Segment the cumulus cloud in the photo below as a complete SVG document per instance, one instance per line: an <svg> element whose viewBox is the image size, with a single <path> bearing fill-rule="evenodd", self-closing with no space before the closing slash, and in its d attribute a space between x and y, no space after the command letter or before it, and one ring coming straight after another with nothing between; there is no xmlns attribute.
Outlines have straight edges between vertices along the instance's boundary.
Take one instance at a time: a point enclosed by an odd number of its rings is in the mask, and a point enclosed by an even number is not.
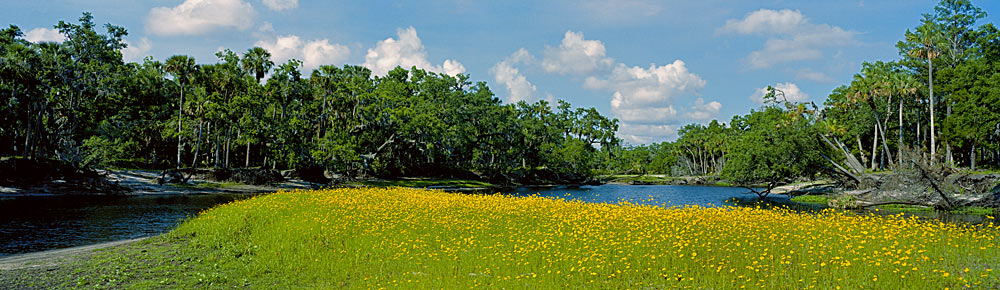
<svg viewBox="0 0 1000 290"><path fill-rule="evenodd" d="M616 92L612 104L612 109L614 116L623 122L643 124L666 123L674 123L677 119L677 110L671 105L661 105L646 107L627 107L615 106L616 102L620 102L622 98L621 94Z"/></svg>
<svg viewBox="0 0 1000 290"><path fill-rule="evenodd" d="M445 60L442 65L438 66L432 65L427 59L427 55L420 39L417 35L415 28L410 27L397 30L397 39L389 38L378 42L375 47L368 50L366 56L364 66L372 70L373 74L378 75L384 75L389 71L398 66L408 69L413 66L430 71L440 73L451 75L457 75L465 72L465 67L460 63L454 60Z"/></svg>
<svg viewBox="0 0 1000 290"><path fill-rule="evenodd" d="M65 36L60 33L57 29L54 29L39 27L30 30L24 34L24 39L30 42L36 43L43 42L57 42L61 43L65 40Z"/></svg>
<svg viewBox="0 0 1000 290"><path fill-rule="evenodd" d="M152 47L151 41L147 37L142 37L138 43L132 43L128 41L125 41L127 47L121 50L123 57L123 61L128 62L135 62L140 61L146 56L147 56Z"/></svg>
<svg viewBox="0 0 1000 290"><path fill-rule="evenodd" d="M523 48L496 64L491 70L496 82L505 86L510 94L509 99L514 101L529 98L537 94L536 87L525 79L519 68L529 66L551 74L584 76L582 85L585 89L608 92L610 97L610 116L621 121L618 136L627 142L637 144L668 140L676 137L678 125L691 121L703 121L716 117L721 109L722 103L697 98L690 107L676 105L678 99L689 99L707 84L700 76L689 71L685 63L679 60L663 65L651 64L647 67L631 66L617 62L608 56L603 41L585 39L582 32L566 31L559 46L546 46L537 62L532 55Z"/></svg>
<svg viewBox="0 0 1000 290"><path fill-rule="evenodd" d="M263 4L270 9L276 11L280 11L297 8L298 4L298 0L263 0Z"/></svg>
<svg viewBox="0 0 1000 290"><path fill-rule="evenodd" d="M618 136L623 139L626 143L633 144L645 144L655 142L665 141L676 137L678 126L665 124L634 124L622 122L619 127Z"/></svg>
<svg viewBox="0 0 1000 290"><path fill-rule="evenodd" d="M700 121L706 121L711 119L717 116L722 108L722 104L716 101L705 103L704 98L697 98L693 106L691 107L689 112L685 114L687 118Z"/></svg>
<svg viewBox="0 0 1000 290"><path fill-rule="evenodd" d="M787 82L785 83L778 83L774 85L774 88L784 93L785 99L792 102L804 102L809 100L810 96L802 91L796 84ZM755 93L748 97L751 99L751 100L759 104L764 104L763 98L767 93L766 87L757 89Z"/></svg>
<svg viewBox="0 0 1000 290"><path fill-rule="evenodd" d="M592 89L607 89L614 92L611 104L613 111L631 108L647 108L651 106L662 106L672 100L675 96L685 93L692 93L705 86L705 81L698 76L688 71L684 62L679 59L670 64L658 66L652 63L648 69L636 66L628 67L623 64L618 64L607 79L601 79L594 77L589 77L585 80L584 87Z"/></svg>
<svg viewBox="0 0 1000 290"><path fill-rule="evenodd" d="M302 70L307 73L312 70L322 65L332 64L335 65L342 63L349 57L350 53L349 48L343 45L329 43L328 39L320 39L309 41L304 41L295 35L278 36L271 40L261 40L256 42L255 45L263 48L270 52L275 63L282 63L292 59L297 59L303 62Z"/></svg>
<svg viewBox="0 0 1000 290"><path fill-rule="evenodd" d="M717 30L718 33L732 33L746 35L755 35L768 37L762 49L751 52L745 59L751 68L767 68L776 64L790 62L823 58L823 49L832 47L849 45L857 43L855 36L859 33L826 24L812 24L799 10L778 10L762 9L748 14L742 19L733 19L727 20L726 24Z"/></svg>
<svg viewBox="0 0 1000 290"><path fill-rule="evenodd" d="M600 89L614 91L610 102L612 115L622 121L622 129L618 135L624 139L640 143L645 143L675 134L668 131L657 131L673 128L678 121L678 110L674 108L673 103L678 96L695 93L705 86L705 81L695 74L689 72L684 62L678 59L672 63L660 66L653 64L646 68L636 66L631 67L618 63L606 78L588 77L584 83L584 87L590 89Z"/></svg>
<svg viewBox="0 0 1000 290"><path fill-rule="evenodd" d="M494 77L495 82L504 86L507 88L508 95L507 99L508 103L515 103L521 101L532 101L536 92L536 88L515 66L519 64L528 63L533 60L533 56L523 48L499 62L490 69L490 72Z"/></svg>
<svg viewBox="0 0 1000 290"><path fill-rule="evenodd" d="M243 30L250 28L253 24L255 13L251 5L241 0L187 0L176 7L155 7L150 10L146 22L146 30L152 34L164 36L181 35L195 35L204 34L220 28L233 28Z"/></svg>
<svg viewBox="0 0 1000 290"><path fill-rule="evenodd" d="M584 74L589 73L601 68L611 67L614 61L613 59L606 56L606 50L604 45L601 41L595 40L585 40L583 33L579 32L567 31L565 34L561 44L557 47L546 47L543 53L544 56L541 64L543 69L548 72L553 72L561 74Z"/></svg>

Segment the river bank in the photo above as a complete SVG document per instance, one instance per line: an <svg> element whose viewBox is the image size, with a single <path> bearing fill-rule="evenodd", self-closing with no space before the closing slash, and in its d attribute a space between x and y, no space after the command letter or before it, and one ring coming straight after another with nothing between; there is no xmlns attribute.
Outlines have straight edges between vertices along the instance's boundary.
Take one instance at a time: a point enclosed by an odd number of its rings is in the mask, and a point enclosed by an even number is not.
<svg viewBox="0 0 1000 290"><path fill-rule="evenodd" d="M69 180L57 179L45 181L34 181L30 183L19 183L9 182L0 186L0 196L50 196L73 195L120 195L124 196L149 195L224 194L256 194L288 190L296 190L326 188L387 187L403 187L437 189L448 191L500 191L523 187L530 188L579 187L582 183L530 183L526 184L512 183L496 184L480 180L466 179L423 177L373 178L354 179L334 178L317 179L313 178L302 178L289 171L283 172L255 169L250 170L267 171L275 177L269 177L267 181L229 178L232 174L223 169L224 177L220 178L217 169L151 170L134 169L128 170L108 170L100 169L94 171L94 178L116 189L112 190L82 186L80 180ZM234 169L233 172L247 169ZM588 184L600 184L592 181Z"/></svg>
<svg viewBox="0 0 1000 290"><path fill-rule="evenodd" d="M109 252L119 251L130 248L135 248L137 243L151 239L155 240L161 237L145 237L139 238L108 242L98 244L9 256L0 258L0 289L61 289L76 288L81 286L77 280L85 271L94 271L99 269L88 269L87 265L101 264L96 260L99 255Z"/></svg>
<svg viewBox="0 0 1000 290"><path fill-rule="evenodd" d="M876 289L968 287L987 288L999 286L997 244L991 242L1000 232L994 225L975 228L896 217L856 216L830 210L817 213L798 213L780 209L687 207L670 208L568 201L550 198L470 195L408 189L366 188L271 194L215 208L163 235L94 252L79 259L46 268L24 268L0 272L0 288L213 288L218 287L259 288L332 287L355 288L618 288L639 287L664 288L729 288L743 286L771 288L807 288L811 285L835 285L850 289ZM891 262L904 260L908 265L898 270ZM864 251L855 246L857 240L866 241ZM922 251L914 259L905 250ZM387 214L370 214L374 207ZM901 251L878 251L884 247ZM809 249L822 244L821 250Z"/></svg>

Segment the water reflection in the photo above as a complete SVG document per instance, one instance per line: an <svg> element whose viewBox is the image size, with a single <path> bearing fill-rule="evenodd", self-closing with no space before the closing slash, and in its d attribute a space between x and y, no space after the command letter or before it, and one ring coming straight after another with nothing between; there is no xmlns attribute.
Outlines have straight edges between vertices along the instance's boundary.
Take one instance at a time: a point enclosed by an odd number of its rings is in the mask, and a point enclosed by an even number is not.
<svg viewBox="0 0 1000 290"><path fill-rule="evenodd" d="M109 197L93 196L0 197L0 256L76 246L155 235L169 231L184 219L216 205L250 197L250 195L215 194L208 195ZM672 206L696 205L709 207L732 206L788 207L796 210L809 212L821 210L826 206L794 203L785 195L771 195L764 201L758 200L757 196L742 188L699 186L633 185L603 185L572 188L519 188L504 192L516 196L538 196L601 203L616 203L624 201L647 205ZM904 214L945 221L977 224L991 221L976 215L960 215L934 212L904 213ZM899 211L880 210L876 211L853 211L856 214L894 215Z"/></svg>
<svg viewBox="0 0 1000 290"><path fill-rule="evenodd" d="M673 206L694 205L714 207L719 206L758 206L764 208L783 207L805 212L814 212L827 208L825 205L807 204L792 202L788 196L782 195L771 195L762 200L745 188L723 187L668 185L618 185L610 184L599 186L585 186L578 188L520 188L509 192L519 196L534 195L571 200L578 200L586 202L606 202L615 203L625 199L640 204ZM936 220L952 223L980 224L985 223L999 223L981 215L955 214L944 212L904 212L896 210L852 210L852 214L863 215L872 214L882 216L897 215L901 214L905 217L914 216L927 220Z"/></svg>
<svg viewBox="0 0 1000 290"><path fill-rule="evenodd" d="M0 256L90 244L155 235L169 231L185 218L216 205L249 197L249 195L225 195L138 196L42 196L8 197L0 198Z"/></svg>

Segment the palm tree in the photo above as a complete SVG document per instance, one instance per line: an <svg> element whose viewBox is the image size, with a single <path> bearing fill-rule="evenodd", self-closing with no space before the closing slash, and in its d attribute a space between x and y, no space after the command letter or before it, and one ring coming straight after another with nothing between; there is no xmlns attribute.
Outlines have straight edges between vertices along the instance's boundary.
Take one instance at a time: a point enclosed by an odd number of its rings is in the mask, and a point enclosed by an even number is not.
<svg viewBox="0 0 1000 290"><path fill-rule="evenodd" d="M183 106L184 102L184 84L190 81L191 74L197 70L194 58L186 55L176 55L171 57L167 60L164 69L174 77L174 81L177 82L180 88L180 97L178 111L178 133L177 161L177 168L180 168L182 163L181 156L183 150L182 135Z"/></svg>
<svg viewBox="0 0 1000 290"><path fill-rule="evenodd" d="M900 94L899 103L899 117L898 115L899 126L897 150L898 164L902 165L903 123L903 95L911 95L915 94L918 86L917 80L911 75L906 73L896 72L891 77L894 89Z"/></svg>
<svg viewBox="0 0 1000 290"><path fill-rule="evenodd" d="M908 52L911 56L916 58L927 59L928 69L928 83L930 94L929 106L930 108L930 124L931 128L930 137L931 142L930 146L931 158L933 161L935 154L935 129L934 106L935 105L933 83L933 61L940 53L938 46L940 39L940 34L935 23L930 19L924 19L924 24L918 27L915 32L906 31L906 40L909 42L919 43L920 47L913 49Z"/></svg>
<svg viewBox="0 0 1000 290"><path fill-rule="evenodd" d="M241 62L243 70L249 74L253 75L256 81L255 86L260 86L260 81L270 70L274 64L270 59L271 55L268 51L260 47L254 47L249 49L243 56ZM249 167L250 153L250 147L252 142L247 141L246 147L246 152L245 167Z"/></svg>
<svg viewBox="0 0 1000 290"><path fill-rule="evenodd" d="M879 84L876 76L874 64L866 62L862 64L862 69L860 73L855 74L850 86L849 100L853 103L858 102L863 102L869 105L875 119L873 134L871 169L873 170L876 168L879 137L880 123L878 116L878 112L874 104L875 95L879 88Z"/></svg>
<svg viewBox="0 0 1000 290"><path fill-rule="evenodd" d="M267 74L274 64L270 59L271 55L268 51L260 47L254 47L249 49L243 56L242 63L243 69L249 74L253 75L259 85L261 79Z"/></svg>

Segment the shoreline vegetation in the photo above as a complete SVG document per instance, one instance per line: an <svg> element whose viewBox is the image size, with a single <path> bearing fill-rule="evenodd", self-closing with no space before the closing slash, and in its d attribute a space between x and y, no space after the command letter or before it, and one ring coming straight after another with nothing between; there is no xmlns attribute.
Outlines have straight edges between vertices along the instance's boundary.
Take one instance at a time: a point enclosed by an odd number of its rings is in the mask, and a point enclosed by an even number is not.
<svg viewBox="0 0 1000 290"><path fill-rule="evenodd" d="M250 194L268 193L284 190L330 188L381 187L399 187L437 189L448 191L487 191L523 187L531 188L576 187L582 185L577 183L512 184L500 185L478 180L423 177L404 177L393 179L383 179L375 178L348 180L327 179L322 181L307 181L291 172L263 171L270 172L263 181L257 176L237 178L230 170L226 170L222 178L216 169L187 169L190 174L184 175L185 170L175 170L107 169L85 174L84 184L96 182L90 180L104 178L100 183L106 186L80 189L73 182L64 180L23 182L17 185L9 175L5 187L0 185L0 196L105 194L109 193L86 191L111 187L115 189L110 193L115 195L196 194L227 193ZM905 203L891 203L878 205L858 200L855 193L840 186L830 179L817 179L790 183L774 187L770 193L788 195L793 202L828 206L833 208L852 209L866 208L906 212L925 212L938 211L933 206ZM671 176L659 174L620 174L616 175L599 175L588 185L609 184L634 185L689 185L739 187L715 175L693 176ZM941 211L954 214L997 215L997 207L972 204ZM992 186L995 192L1000 185L1000 177L989 171L965 173L977 177L980 184L965 184L969 187L988 189ZM164 178L170 179L171 172L177 180L164 182ZM876 173L883 176L894 174L891 172ZM766 187L762 184L752 187Z"/></svg>
<svg viewBox="0 0 1000 290"><path fill-rule="evenodd" d="M679 126L676 140L635 145L621 140L619 120L562 100L504 103L484 81L473 81L471 75L437 73L416 67L398 67L380 76L361 65L323 65L306 72L298 59L274 64L271 53L260 47L217 50L216 59L198 62L187 54L127 64L121 60L127 29L110 24L99 26L90 13L54 25L65 42L30 42L15 24L0 33L0 197L37 194L183 194L272 192L208 209L163 235L93 251L87 248L0 259L0 288L541 288L753 288L940 289L1000 288L1000 226L994 222L975 224L924 220L906 212L974 214L993 220L1000 208L1000 61L1000 28L983 21L987 13L967 0L942 0L898 41L899 60L862 61L858 73L821 100L801 100L772 85L762 90L761 106L731 118ZM605 183L641 185L666 184L744 187L765 202L771 194L785 194L794 202L824 205L831 208L800 211L774 204L716 207L589 203L548 198L445 192L468 189L492 191L513 186L576 186Z"/></svg>
<svg viewBox="0 0 1000 290"><path fill-rule="evenodd" d="M687 287L729 288L739 285L754 287L804 288L836 285L846 289L991 288L1000 286L998 242L1000 227L994 225L966 226L899 216L847 215L831 210L807 214L782 209L744 208L663 207L628 204L597 204L536 197L512 197L500 195L471 195L404 188L342 189L281 192L217 206L187 221L169 233L136 242L84 253L57 264L36 263L0 272L0 286L42 288L63 287L170 288L237 287L448 288L487 287L521 288L626 287L682 288Z"/></svg>
<svg viewBox="0 0 1000 290"><path fill-rule="evenodd" d="M594 107L575 107L564 100L504 103L485 82L466 74L449 75L414 67L398 67L381 75L361 65L321 65L307 72L299 59L275 64L271 53L262 47L219 49L215 59L197 61L185 54L130 63L121 60L128 29L110 24L99 26L87 11L76 21L60 21L54 26L67 42L29 42L20 27L12 24L0 33L1 64L0 109L0 184L7 193L24 178L46 192L117 192L126 190L119 180L105 180L93 169L142 168L164 170L156 184L175 184L174 190L236 191L298 178L303 183L266 189L309 188L324 185L398 185L441 188L481 188L596 184L608 181L629 184L696 184L743 187L763 198L796 182L830 179L844 209L897 205L932 207L942 212L964 207L1000 207L1000 175L975 172L1000 169L1000 131L993 128L1000 119L1000 54L1000 31L991 23L982 23L987 12L966 0L942 0L896 43L900 58L890 61L864 61L855 76L821 100L798 100L774 85L761 90L761 106L730 118L679 126L676 140L632 145L619 138L620 120L603 115ZM209 182L188 182L194 175L212 175Z"/></svg>

